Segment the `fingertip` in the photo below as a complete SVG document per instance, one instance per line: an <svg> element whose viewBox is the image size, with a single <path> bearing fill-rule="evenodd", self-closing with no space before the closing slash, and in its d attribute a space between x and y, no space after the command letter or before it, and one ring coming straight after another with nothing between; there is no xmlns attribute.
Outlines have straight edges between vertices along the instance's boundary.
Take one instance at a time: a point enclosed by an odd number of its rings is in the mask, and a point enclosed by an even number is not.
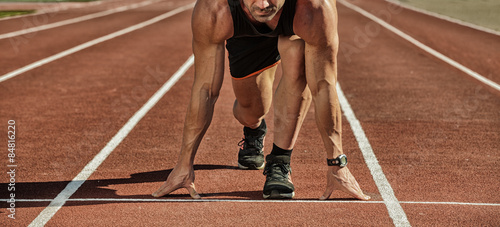
<svg viewBox="0 0 500 227"><path fill-rule="evenodd" d="M189 194L191 195L190 196L194 199L201 199L201 197L197 192L193 192Z"/></svg>
<svg viewBox="0 0 500 227"><path fill-rule="evenodd" d="M371 199L371 197L365 194L361 194L360 196L356 196L358 199L366 201Z"/></svg>
<svg viewBox="0 0 500 227"><path fill-rule="evenodd" d="M198 194L194 195L192 195L192 198L195 199L201 199L201 196Z"/></svg>
<svg viewBox="0 0 500 227"><path fill-rule="evenodd" d="M201 197L196 191L194 188L188 188L189 193L192 198L195 199L200 199Z"/></svg>
<svg viewBox="0 0 500 227"><path fill-rule="evenodd" d="M152 196L157 198L162 196L160 194L157 190L156 192L152 193Z"/></svg>
<svg viewBox="0 0 500 227"><path fill-rule="evenodd" d="M332 192L327 191L318 199L323 200L325 200L329 198Z"/></svg>

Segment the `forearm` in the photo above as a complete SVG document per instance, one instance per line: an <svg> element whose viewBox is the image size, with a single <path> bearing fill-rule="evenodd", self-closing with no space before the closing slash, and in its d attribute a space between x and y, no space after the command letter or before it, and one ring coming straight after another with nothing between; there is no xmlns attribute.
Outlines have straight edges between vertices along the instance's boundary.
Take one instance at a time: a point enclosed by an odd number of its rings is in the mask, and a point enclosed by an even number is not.
<svg viewBox="0 0 500 227"><path fill-rule="evenodd" d="M211 122L215 104L217 100L222 83L224 68L224 52L223 45L214 45L206 46L194 45L195 65L195 78L192 89L190 102L188 106L183 132L183 137L181 151L179 159L179 163L192 165L198 148Z"/></svg>
<svg viewBox="0 0 500 227"><path fill-rule="evenodd" d="M327 158L334 158L338 156L343 153L342 146L342 128L341 121L342 117L337 95L334 88L325 88L320 90L317 95L314 99L315 105L315 110L317 125L323 140L326 152Z"/></svg>
<svg viewBox="0 0 500 227"><path fill-rule="evenodd" d="M342 143L341 139L342 133L342 129L341 122L342 118L341 111L336 90L337 75L336 68L336 45L324 47L306 45L306 72L308 79L308 83L311 89L313 96L313 100L315 104L315 116L318 128L322 137L327 155L328 158L333 158L343 153L342 148Z"/></svg>
<svg viewBox="0 0 500 227"><path fill-rule="evenodd" d="M179 164L187 164L192 165L198 148L211 122L216 98L214 97L210 97L208 90L201 90L193 92L189 106L187 112L183 131L183 135L181 151L179 158Z"/></svg>

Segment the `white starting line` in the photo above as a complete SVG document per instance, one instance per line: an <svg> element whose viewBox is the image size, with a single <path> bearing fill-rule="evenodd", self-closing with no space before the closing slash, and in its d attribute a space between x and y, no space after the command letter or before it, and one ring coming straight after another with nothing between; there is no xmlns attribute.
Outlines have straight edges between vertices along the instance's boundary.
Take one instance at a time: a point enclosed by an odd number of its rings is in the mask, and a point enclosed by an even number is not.
<svg viewBox="0 0 500 227"><path fill-rule="evenodd" d="M213 203L280 203L345 203L368 204L384 204L384 201L372 201L350 200L328 200L306 199L278 200L262 200L240 199L172 199L168 198L160 199L153 198L149 199L133 198L75 198L71 199L67 199L67 202L109 202L118 203L122 202L124 203L128 202L141 203L204 203L208 202ZM416 201L399 201L400 204L408 204L431 205L448 205L471 206L500 206L500 203L482 203L464 202L460 202ZM51 202L55 199L16 199L16 202L28 203L47 202ZM8 198L1 201L4 202L8 202Z"/></svg>

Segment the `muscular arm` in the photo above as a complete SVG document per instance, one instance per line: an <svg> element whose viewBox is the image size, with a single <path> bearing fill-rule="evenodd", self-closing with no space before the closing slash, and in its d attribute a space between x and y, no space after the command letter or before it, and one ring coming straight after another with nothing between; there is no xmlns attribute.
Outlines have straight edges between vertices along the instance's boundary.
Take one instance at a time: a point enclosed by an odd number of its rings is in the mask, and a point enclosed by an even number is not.
<svg viewBox="0 0 500 227"><path fill-rule="evenodd" d="M224 66L224 44L210 44L193 41L193 47L195 59L195 80L193 84L190 101L185 120L181 153L179 161L189 161L191 165L199 145L204 135L210 124L213 114L215 103L218 97L223 78Z"/></svg>
<svg viewBox="0 0 500 227"><path fill-rule="evenodd" d="M224 45L226 39L232 36L232 24L231 15L228 8L226 0L198 0L193 12L192 22L193 42L193 49L195 60L195 75L191 93L191 98L189 103L184 125L182 145L180 155L177 164L168 177L166 181L152 196L160 197L180 188L187 188L192 198L201 198L195 190L194 181L194 173L193 164L196 153L202 139L211 122L216 101L222 84L224 72L224 58L225 54Z"/></svg>
<svg viewBox="0 0 500 227"><path fill-rule="evenodd" d="M342 117L336 89L337 75L337 54L338 48L337 15L335 0L298 0L297 4L297 9L294 21L294 30L305 42L305 63L307 82L313 96L317 125L323 140L325 147L327 158L334 158L343 153L342 149L341 132L341 121ZM323 195L320 199L328 199L334 190L340 190L346 192L359 199L364 200L371 198L363 193L354 177L346 167L329 166L327 173L327 184L326 189Z"/></svg>
<svg viewBox="0 0 500 227"><path fill-rule="evenodd" d="M185 120L181 153L179 159L180 164L188 164L192 165L196 151L204 135L210 124L213 114L214 106L219 94L223 79L224 69L224 59L225 53L224 46L225 40L229 34L228 28L232 28L232 24L222 23L221 22L226 14L223 7L227 7L227 3L223 5L221 1L212 1L201 0L197 2L194 10L192 20L193 44L193 49L195 60L195 75L189 104Z"/></svg>
<svg viewBox="0 0 500 227"><path fill-rule="evenodd" d="M313 99L315 103L317 124L325 146L328 158L333 158L343 153L341 141L341 112L339 104L335 85L337 80L337 57L338 44L337 21L337 14L334 0L299 0L294 29L299 36L305 41L305 60L307 81L313 95Z"/></svg>

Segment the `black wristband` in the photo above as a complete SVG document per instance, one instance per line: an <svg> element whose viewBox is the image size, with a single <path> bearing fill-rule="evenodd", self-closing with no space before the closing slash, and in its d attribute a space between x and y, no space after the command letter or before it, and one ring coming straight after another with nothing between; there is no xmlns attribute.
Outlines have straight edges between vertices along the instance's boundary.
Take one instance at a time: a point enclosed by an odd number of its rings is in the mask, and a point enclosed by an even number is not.
<svg viewBox="0 0 500 227"><path fill-rule="evenodd" d="M345 154L342 154L337 157L338 158L331 159L327 159L327 165L330 166L336 166L345 167L347 164L347 158Z"/></svg>

